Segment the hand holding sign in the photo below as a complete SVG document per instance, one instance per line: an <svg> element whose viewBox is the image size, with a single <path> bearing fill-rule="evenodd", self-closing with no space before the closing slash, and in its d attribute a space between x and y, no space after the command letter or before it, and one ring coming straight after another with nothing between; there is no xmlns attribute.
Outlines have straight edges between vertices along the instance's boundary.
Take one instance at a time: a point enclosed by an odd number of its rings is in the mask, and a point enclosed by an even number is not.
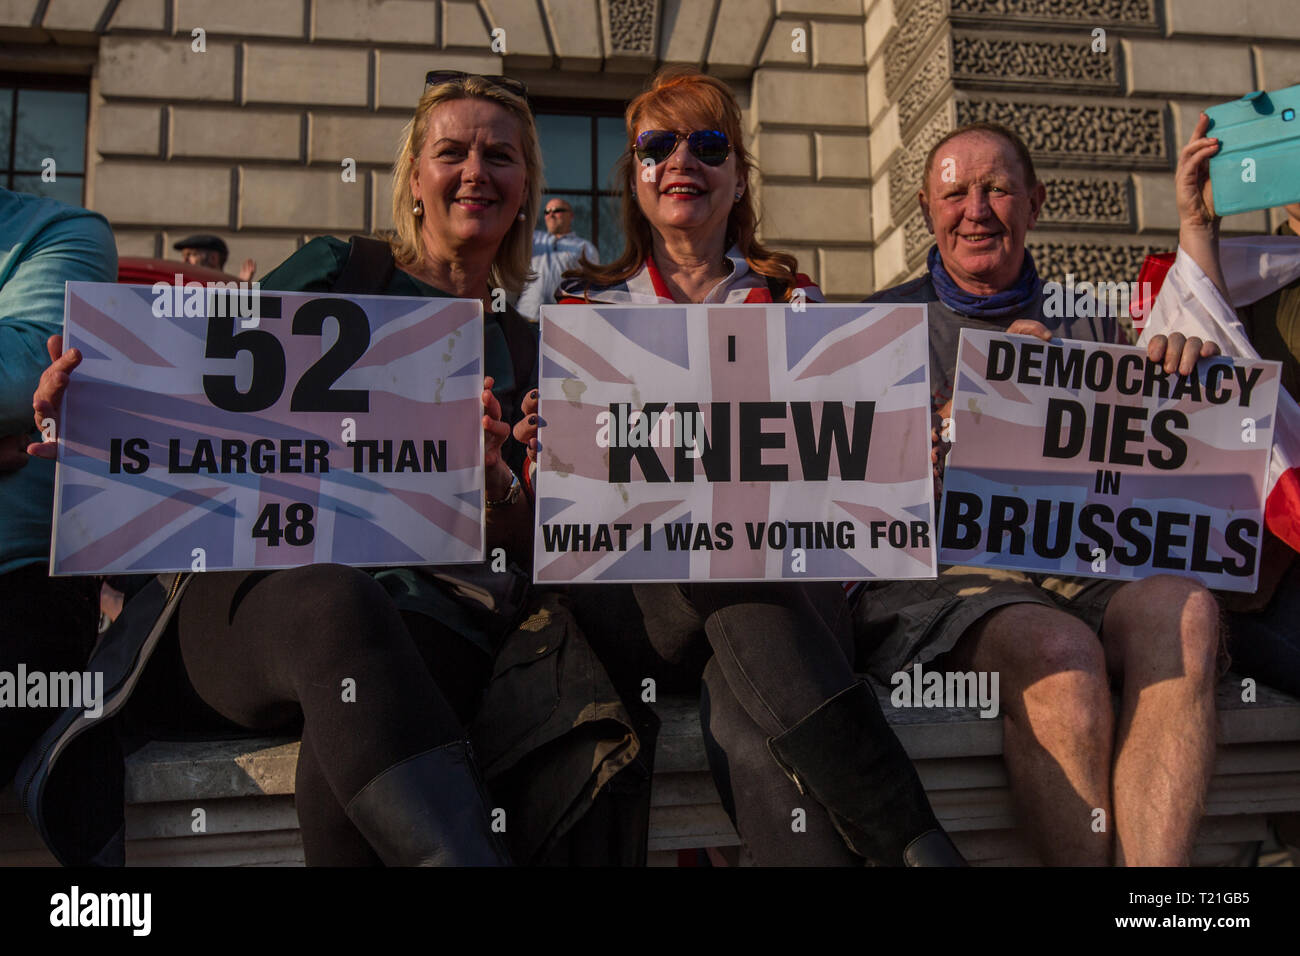
<svg viewBox="0 0 1300 956"><path fill-rule="evenodd" d="M53 422L56 435L59 410L73 370L81 363L82 354L75 348L63 351L63 335L53 335L47 341L47 347L52 363L42 374L33 397L34 418L44 437L51 429L50 423ZM30 444L27 449L28 455L53 460L57 457L58 445L56 436L45 438L42 442Z"/></svg>
<svg viewBox="0 0 1300 956"><path fill-rule="evenodd" d="M484 379L481 401L485 412L482 420L484 431L485 452L484 461L486 472L486 493L489 501L498 500L506 495L514 479L512 473L502 457L501 448L511 432L510 426L502 420L502 412L500 404L492 391L494 380L490 375Z"/></svg>
<svg viewBox="0 0 1300 956"><path fill-rule="evenodd" d="M540 448L538 435L539 428L543 423L537 414L539 407L539 391L535 389L526 395L521 405L522 411L522 419L515 425L513 433L515 440L524 445L530 462L536 462Z"/></svg>
<svg viewBox="0 0 1300 956"><path fill-rule="evenodd" d="M1172 374L1176 371L1182 376L1191 375L1199 359L1212 357L1220 354L1220 347L1212 341L1204 341L1195 335L1189 338L1178 332L1173 332L1170 336L1158 335L1152 336L1147 347L1148 358L1153 362L1163 364L1165 371Z"/></svg>

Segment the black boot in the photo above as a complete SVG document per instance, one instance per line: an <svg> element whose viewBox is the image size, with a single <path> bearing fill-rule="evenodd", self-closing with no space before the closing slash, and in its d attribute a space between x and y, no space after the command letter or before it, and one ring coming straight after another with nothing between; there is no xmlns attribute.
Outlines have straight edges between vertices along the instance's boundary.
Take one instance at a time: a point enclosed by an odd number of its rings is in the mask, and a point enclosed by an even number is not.
<svg viewBox="0 0 1300 956"><path fill-rule="evenodd" d="M878 865L938 866L962 866L966 863L937 822L911 761L886 721L871 689L862 683L857 683L831 698L783 734L769 740L769 750L802 792L808 792L824 805L851 851Z"/></svg>
<svg viewBox="0 0 1300 956"><path fill-rule="evenodd" d="M346 807L346 813L387 866L510 866L510 858L490 825L490 811L469 744L458 740L419 754L383 771L356 794Z"/></svg>

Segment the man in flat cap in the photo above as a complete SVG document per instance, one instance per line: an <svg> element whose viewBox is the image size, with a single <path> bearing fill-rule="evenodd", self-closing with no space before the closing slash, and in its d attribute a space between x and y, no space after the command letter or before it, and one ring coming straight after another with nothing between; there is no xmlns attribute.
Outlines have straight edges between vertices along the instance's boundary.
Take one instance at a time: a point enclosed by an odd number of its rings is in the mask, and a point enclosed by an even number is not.
<svg viewBox="0 0 1300 956"><path fill-rule="evenodd" d="M228 246L219 236L208 234L196 234L175 242L173 248L181 253L181 259L188 264L203 266L223 271L228 255ZM255 261L248 257L239 270L239 278L243 281L252 280L256 267Z"/></svg>

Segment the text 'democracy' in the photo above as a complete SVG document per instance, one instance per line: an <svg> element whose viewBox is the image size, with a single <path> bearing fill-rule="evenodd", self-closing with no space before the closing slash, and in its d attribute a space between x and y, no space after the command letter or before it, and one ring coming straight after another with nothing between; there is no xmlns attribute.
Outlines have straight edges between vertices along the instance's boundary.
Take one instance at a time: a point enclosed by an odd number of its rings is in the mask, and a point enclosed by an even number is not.
<svg viewBox="0 0 1300 956"><path fill-rule="evenodd" d="M1264 480L1268 468L1280 374L1277 362L1219 357L1200 361L1191 375L1169 374L1140 348L962 330L952 416L945 429L953 443L948 456L940 518L940 561L1048 573L1136 579L1166 572L1191 576L1214 588L1250 591L1255 587L1262 530Z"/></svg>
<svg viewBox="0 0 1300 956"><path fill-rule="evenodd" d="M927 335L924 305L549 306L542 309L541 447L534 571L537 581L830 580L933 577L934 558Z"/></svg>
<svg viewBox="0 0 1300 956"><path fill-rule="evenodd" d="M454 563L483 559L482 306L474 301L260 292L254 309L199 289L70 283L67 290L65 343L85 356L71 378L61 419L51 570L56 574L279 568L330 562L358 566Z"/></svg>

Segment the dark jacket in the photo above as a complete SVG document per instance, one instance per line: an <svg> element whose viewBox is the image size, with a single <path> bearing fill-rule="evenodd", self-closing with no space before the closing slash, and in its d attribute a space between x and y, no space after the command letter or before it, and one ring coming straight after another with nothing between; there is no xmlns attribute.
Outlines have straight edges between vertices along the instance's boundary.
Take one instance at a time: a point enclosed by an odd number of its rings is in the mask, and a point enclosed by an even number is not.
<svg viewBox="0 0 1300 956"><path fill-rule="evenodd" d="M492 673L470 733L495 803L507 810L509 846L517 863L589 863L635 865L644 863L649 802L649 751L653 750L653 727L637 727L559 594L540 590L525 594L526 576L517 569L511 576L481 574L479 579L494 582L507 576L518 585L507 595L487 593L492 609L464 595L476 586L472 568L463 586L438 580L426 569L390 569L376 574L401 609L434 615L495 656ZM122 711L181 601L192 574L168 574L144 580L92 654L89 669L104 672L104 716L91 722L78 711L66 711L36 743L16 775L15 788L29 818L57 858L66 864L120 865L125 861L121 773L111 718ZM262 283L265 289L360 294L445 295L392 267L391 254L377 243L317 238L271 273ZM537 382L537 340L530 325L513 310L485 317L485 363L506 421L517 422L523 397ZM530 505L487 509L488 541L523 542L511 555L526 563L533 529ZM101 793L90 807L75 798L85 786L92 759ZM524 449L512 440L502 453L517 475L523 469ZM446 568L454 579L462 569Z"/></svg>

